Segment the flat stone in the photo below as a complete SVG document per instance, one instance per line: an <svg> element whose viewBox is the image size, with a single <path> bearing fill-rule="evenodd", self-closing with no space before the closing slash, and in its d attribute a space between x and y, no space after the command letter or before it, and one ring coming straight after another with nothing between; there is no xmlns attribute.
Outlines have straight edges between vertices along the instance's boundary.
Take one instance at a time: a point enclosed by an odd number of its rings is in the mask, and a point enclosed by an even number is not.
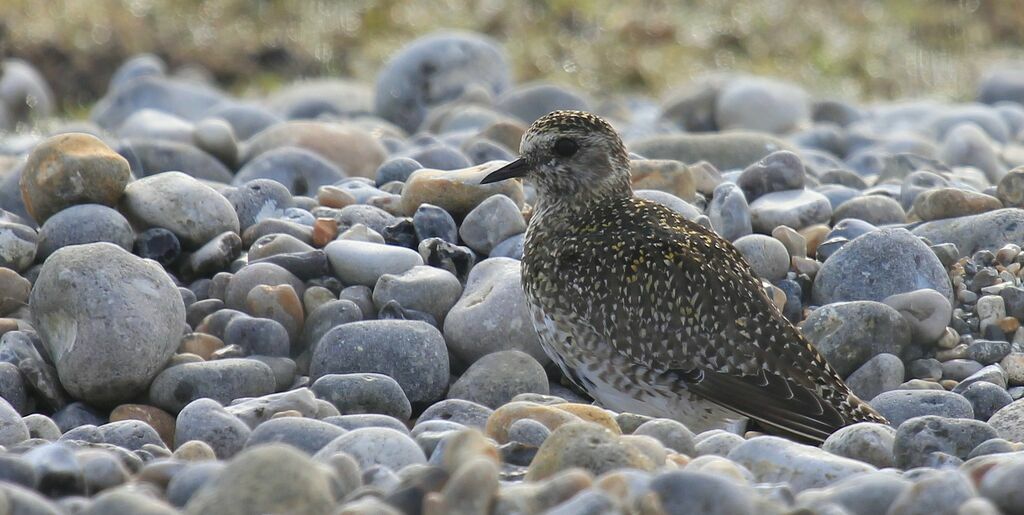
<svg viewBox="0 0 1024 515"><path fill-rule="evenodd" d="M165 369L153 380L149 393L152 404L174 414L196 399L209 398L225 404L242 397L257 397L275 392L276 386L273 371L266 364L250 359L223 359L213 361L183 364Z"/></svg>
<svg viewBox="0 0 1024 515"><path fill-rule="evenodd" d="M401 200L403 210L407 213L414 213L419 206L425 203L438 206L457 218L464 217L478 205L492 195L501 194L511 199L518 208L522 208L524 197L522 184L518 181L503 181L491 184L481 185L480 180L505 163L499 162L491 162L459 170L446 171L427 169L418 170L411 175L402 191Z"/></svg>
<svg viewBox="0 0 1024 515"><path fill-rule="evenodd" d="M940 188L924 191L915 198L912 211L920 220L928 221L974 215L1004 208L1002 202L993 196L956 188Z"/></svg>
<svg viewBox="0 0 1024 515"><path fill-rule="evenodd" d="M822 446L822 449L834 454L870 464L879 468L894 467L893 448L897 432L893 427L886 425L866 422L858 423L843 427L828 437Z"/></svg>
<svg viewBox="0 0 1024 515"><path fill-rule="evenodd" d="M496 408L508 402L516 395L522 393L548 394L548 380L542 366L528 354L521 351L511 350L492 353L482 357L471 365L450 388L448 394L449 398L459 398L473 401L491 408Z"/></svg>
<svg viewBox="0 0 1024 515"><path fill-rule="evenodd" d="M352 456L364 471L374 465L382 465L394 470L400 470L405 466L426 463L426 457L414 440L408 435L390 428L368 427L352 430L334 439L313 456L315 460L325 461L338 453L346 453Z"/></svg>
<svg viewBox="0 0 1024 515"><path fill-rule="evenodd" d="M229 201L210 187L195 179L179 172L165 172L131 182L124 190L123 206L129 217L145 227L162 227L171 231L186 247L197 248L223 232L240 232L237 214Z"/></svg>
<svg viewBox="0 0 1024 515"><path fill-rule="evenodd" d="M789 190L765 194L750 204L751 216L753 231L769 235L776 227L784 225L798 230L819 223L826 223L832 218L832 210L830 202L824 195L810 190Z"/></svg>
<svg viewBox="0 0 1024 515"><path fill-rule="evenodd" d="M339 240L328 244L324 249L336 275L346 284L358 284L373 287L381 276L385 274L400 274L412 268L423 264L422 259L416 251L396 246L375 244L357 241Z"/></svg>
<svg viewBox="0 0 1024 515"><path fill-rule="evenodd" d="M911 418L900 424L896 434L893 450L896 466L907 469L925 465L932 454L936 452L946 453L964 460L974 448L985 441L998 436L996 430L984 422L963 418L948 418L930 415Z"/></svg>
<svg viewBox="0 0 1024 515"><path fill-rule="evenodd" d="M876 470L874 466L847 458L835 455L815 447L800 444L782 438L770 436L759 436L743 442L731 450L726 457L751 471L758 482L786 482L795 493L811 488L821 488L847 477Z"/></svg>
<svg viewBox="0 0 1024 515"><path fill-rule="evenodd" d="M895 390L880 394L870 401L871 405L890 421L892 425L897 427L905 421L915 417L930 415L952 418L974 419L973 411L969 401L960 395L949 392L937 390Z"/></svg>
<svg viewBox="0 0 1024 515"><path fill-rule="evenodd" d="M527 481L539 481L550 477L559 472L572 468L578 467L597 475L619 468L635 468L643 470L652 470L655 465L649 458L636 448L623 443L615 433L594 424L576 422L562 425L553 431L538 451L527 472Z"/></svg>

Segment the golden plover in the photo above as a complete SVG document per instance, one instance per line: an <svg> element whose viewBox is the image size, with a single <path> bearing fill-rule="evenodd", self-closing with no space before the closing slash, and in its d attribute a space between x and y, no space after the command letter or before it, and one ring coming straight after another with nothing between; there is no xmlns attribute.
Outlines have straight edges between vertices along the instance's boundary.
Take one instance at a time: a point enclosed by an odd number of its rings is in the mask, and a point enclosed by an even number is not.
<svg viewBox="0 0 1024 515"><path fill-rule="evenodd" d="M774 305L742 256L728 241L662 205L633 196L628 157L623 143L609 123L594 115L577 111L555 111L535 121L522 138L519 158L485 176L483 184L523 176L536 185L537 199L526 235L522 267L522 282L544 349L569 379L608 409L679 420L695 431L719 428L741 432L749 416L770 432L819 443L840 427L862 421L885 423L885 419L853 394L830 365Z"/></svg>

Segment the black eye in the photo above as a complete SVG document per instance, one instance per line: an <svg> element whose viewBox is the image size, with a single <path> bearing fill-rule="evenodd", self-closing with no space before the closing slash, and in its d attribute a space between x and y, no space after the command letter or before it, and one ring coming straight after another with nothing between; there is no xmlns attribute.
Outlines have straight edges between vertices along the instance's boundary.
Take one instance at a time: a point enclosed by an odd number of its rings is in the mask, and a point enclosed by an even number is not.
<svg viewBox="0 0 1024 515"><path fill-rule="evenodd" d="M553 151L557 156L564 157L570 157L576 153L579 148L576 142L569 138L564 137L557 139L553 146Z"/></svg>

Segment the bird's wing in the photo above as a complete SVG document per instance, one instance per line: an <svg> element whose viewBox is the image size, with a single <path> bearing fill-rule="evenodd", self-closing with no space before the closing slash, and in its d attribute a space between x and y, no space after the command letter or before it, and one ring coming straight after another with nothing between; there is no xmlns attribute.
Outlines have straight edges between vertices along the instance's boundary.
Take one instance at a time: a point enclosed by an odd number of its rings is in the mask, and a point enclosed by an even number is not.
<svg viewBox="0 0 1024 515"><path fill-rule="evenodd" d="M612 234L600 231L569 236L562 249L601 249L605 251L563 252L562 259L588 270L610 270L588 292L578 291L581 321L628 359L679 379L688 389L720 405L757 420L779 432L819 441L857 415L857 408L848 404L857 400L833 370L772 303L738 251L733 246L710 231L658 205L643 203L645 230Z"/></svg>

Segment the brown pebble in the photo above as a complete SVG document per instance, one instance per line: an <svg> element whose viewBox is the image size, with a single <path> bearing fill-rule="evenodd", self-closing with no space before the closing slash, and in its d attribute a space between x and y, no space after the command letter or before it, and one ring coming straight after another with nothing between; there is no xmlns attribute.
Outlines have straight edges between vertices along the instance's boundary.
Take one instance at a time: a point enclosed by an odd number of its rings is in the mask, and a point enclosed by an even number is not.
<svg viewBox="0 0 1024 515"><path fill-rule="evenodd" d="M110 421L113 422L125 420L139 420L144 422L153 427L164 442L170 447L174 444L175 427L176 421L174 416L156 407L142 404L122 404L113 409L110 415Z"/></svg>
<svg viewBox="0 0 1024 515"><path fill-rule="evenodd" d="M318 218L314 221L313 228L313 245L318 248L322 248L328 243L334 240L338 233L338 224L336 220L332 218Z"/></svg>
<svg viewBox="0 0 1024 515"><path fill-rule="evenodd" d="M16 319L8 318L0 318L0 336L4 335L5 333L13 331L18 330L18 322Z"/></svg>
<svg viewBox="0 0 1024 515"><path fill-rule="evenodd" d="M998 326L1002 329L1004 333L1009 335L1015 333L1019 329L1021 325L1020 321L1016 318L1011 316L1007 316L998 320Z"/></svg>
<svg viewBox="0 0 1024 515"><path fill-rule="evenodd" d="M273 414L270 418L272 419L283 418L302 418L303 414L296 410L285 410Z"/></svg>
<svg viewBox="0 0 1024 515"><path fill-rule="evenodd" d="M558 409L568 412L578 417L584 421L597 424L611 431L616 434L621 434L622 432L614 417L610 412L595 405L576 403L560 403L552 406Z"/></svg>
<svg viewBox="0 0 1024 515"><path fill-rule="evenodd" d="M806 241L806 256L814 256L818 247L824 240L831 230L831 229L828 225L820 224L816 224L799 230L798 233L804 237Z"/></svg>
<svg viewBox="0 0 1024 515"><path fill-rule="evenodd" d="M945 379L938 382L945 390L950 391L954 389L960 382L955 380L949 379Z"/></svg>
<svg viewBox="0 0 1024 515"><path fill-rule="evenodd" d="M172 457L183 461L194 462L216 460L215 452L209 444L199 440L191 440L183 443L173 452Z"/></svg>
<svg viewBox="0 0 1024 515"><path fill-rule="evenodd" d="M550 430L553 430L565 423L582 421L581 419L567 411L558 409L553 406L542 405L530 402L510 402L496 409L489 417L486 425L485 434L500 443L506 443L508 439L508 429L517 420L527 418L540 422Z"/></svg>
<svg viewBox="0 0 1024 515"><path fill-rule="evenodd" d="M178 353L191 353L199 356L204 360L210 360L214 352L224 347L224 342L217 337L206 333L196 332L190 333L183 336L178 349Z"/></svg>
<svg viewBox="0 0 1024 515"><path fill-rule="evenodd" d="M258 285L251 289L245 299L246 310L251 316L272 319L282 324L288 333L290 341L294 343L297 339L303 327L304 321L304 312L302 303L293 287L287 284L279 285Z"/></svg>
<svg viewBox="0 0 1024 515"><path fill-rule="evenodd" d="M321 206L339 209L347 206L356 204L357 200L352 194L345 190L336 186L326 185L319 188L317 192L317 200Z"/></svg>

